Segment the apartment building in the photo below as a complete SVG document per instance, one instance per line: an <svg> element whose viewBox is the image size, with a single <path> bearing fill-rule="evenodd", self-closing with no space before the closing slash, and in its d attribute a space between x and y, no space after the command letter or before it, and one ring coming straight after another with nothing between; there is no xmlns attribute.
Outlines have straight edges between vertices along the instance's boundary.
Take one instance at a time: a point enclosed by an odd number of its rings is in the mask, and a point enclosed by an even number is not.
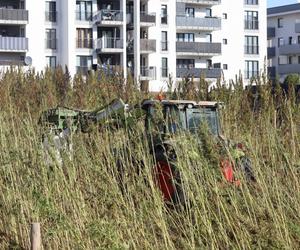
<svg viewBox="0 0 300 250"><path fill-rule="evenodd" d="M284 81L285 77L289 74L294 73L300 74L300 3L294 4L281 6L272 8L268 8L267 15L267 22L268 30L267 28L268 46L268 65L269 73L271 78L276 78L278 77L280 81Z"/></svg>
<svg viewBox="0 0 300 250"><path fill-rule="evenodd" d="M16 14L13 21L4 16L0 16L7 30L14 30L14 25L18 25L18 32L10 37L8 44L3 37L0 40L2 48L0 56L3 65L10 65L13 57L19 58L16 64L29 65L39 71L45 70L45 66L54 67L58 65L67 65L72 76L78 72L85 74L93 69L101 68L109 74L114 72L127 78L131 76L140 83L142 88L154 91L165 89L170 80L177 82L186 77L198 79L204 77L213 84L219 77L227 81L235 78L236 74L242 73L247 80L257 75L263 70L266 53L266 0L239 0L233 5L231 0L56 0L7 0L1 9L5 12L24 13L24 18ZM22 41L22 46L15 43L17 38ZM9 5L14 1L16 5Z"/></svg>

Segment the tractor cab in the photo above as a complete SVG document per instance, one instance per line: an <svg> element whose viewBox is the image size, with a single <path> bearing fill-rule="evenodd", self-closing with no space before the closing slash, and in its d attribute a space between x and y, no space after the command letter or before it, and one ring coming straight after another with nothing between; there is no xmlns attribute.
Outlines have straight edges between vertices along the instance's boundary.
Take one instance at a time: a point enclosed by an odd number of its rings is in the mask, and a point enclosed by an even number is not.
<svg viewBox="0 0 300 250"><path fill-rule="evenodd" d="M160 101L154 100L147 100L142 103L142 107L146 113L146 128L147 132L153 133L168 134L172 134L176 133L180 131L188 131L191 133L197 133L200 126L204 123L206 123L211 133L216 136L220 136L221 132L218 109L221 103L215 102L200 102L177 100L164 100Z"/></svg>

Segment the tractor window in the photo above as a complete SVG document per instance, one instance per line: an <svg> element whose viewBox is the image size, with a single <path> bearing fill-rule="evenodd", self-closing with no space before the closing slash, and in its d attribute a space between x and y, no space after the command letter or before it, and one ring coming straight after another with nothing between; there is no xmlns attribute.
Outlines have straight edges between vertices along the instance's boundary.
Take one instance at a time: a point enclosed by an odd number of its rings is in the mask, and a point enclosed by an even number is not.
<svg viewBox="0 0 300 250"><path fill-rule="evenodd" d="M210 130L214 135L218 135L219 130L219 126L217 112L213 109L188 109L187 112L187 117L189 129L191 133L196 133L199 128L201 125L201 123L206 122Z"/></svg>
<svg viewBox="0 0 300 250"><path fill-rule="evenodd" d="M179 132L180 129L182 129L182 125L180 117L180 113L177 107L178 106L172 105L168 106L165 106L164 112L165 112L164 118L165 117L166 128L168 131L166 132L173 133Z"/></svg>

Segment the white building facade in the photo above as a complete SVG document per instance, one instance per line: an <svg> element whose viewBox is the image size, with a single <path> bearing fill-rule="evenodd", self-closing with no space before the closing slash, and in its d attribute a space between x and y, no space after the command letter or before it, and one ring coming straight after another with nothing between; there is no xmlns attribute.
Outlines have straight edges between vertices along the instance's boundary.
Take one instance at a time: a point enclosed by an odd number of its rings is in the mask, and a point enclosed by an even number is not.
<svg viewBox="0 0 300 250"><path fill-rule="evenodd" d="M185 77L192 77L196 78L204 77L213 83L219 78L228 81L240 73L247 79L257 75L263 70L266 53L266 0L239 0L232 4L232 0L77 0L2 0L0 4L0 26L2 33L0 40L0 62L4 67L11 64L32 66L38 71L44 70L46 66L54 67L58 65L67 66L71 75L81 72L85 74L92 69L101 68L107 72L120 72L125 78L131 76L141 84L142 89L153 91L165 90L169 82L181 81Z"/></svg>
<svg viewBox="0 0 300 250"><path fill-rule="evenodd" d="M296 4L281 6L268 9L268 34L267 32L268 40L268 63L269 73L271 78L276 78L282 82L288 74L294 74L292 73L300 74L300 3Z"/></svg>

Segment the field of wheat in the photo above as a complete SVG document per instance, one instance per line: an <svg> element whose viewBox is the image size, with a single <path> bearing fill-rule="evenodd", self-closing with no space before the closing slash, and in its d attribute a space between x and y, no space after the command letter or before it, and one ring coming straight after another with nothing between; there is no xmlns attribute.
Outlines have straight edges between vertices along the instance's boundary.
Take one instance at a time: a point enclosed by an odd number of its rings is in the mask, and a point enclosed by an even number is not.
<svg viewBox="0 0 300 250"><path fill-rule="evenodd" d="M171 209L164 204L162 197L152 178L153 160L145 144L143 123L139 123L128 133L108 129L96 130L89 134L74 134L74 159L65 158L62 166L56 165L46 166L41 145L41 129L38 125L38 119L42 110L59 105L89 109L93 109L107 103L115 97L120 97L127 102L135 104L152 94L139 92L137 87L128 80L124 87L122 79L110 79L102 75L93 75L84 80L80 77L71 80L60 68L54 72L48 71L40 74L13 69L1 75L0 86L0 249L29 249L30 223L40 221L43 249L299 249L300 245L300 108L293 90L283 93L279 87L271 88L266 79L257 80L257 85L264 84L256 94L243 89L241 80L237 79L231 86L223 87L219 85L213 91L208 91L206 81L186 82L165 94L167 98L222 101L226 104L222 112L222 128L226 137L244 143L248 148L257 182L253 184L242 183L240 187L225 184L220 186L219 165L210 160L188 137L178 147L181 153L179 164L185 190L189 198L188 206L183 209ZM124 181L127 189L121 189L118 180L118 170L112 147L119 146L126 149L126 154L145 163L137 174L135 162L124 156Z"/></svg>

